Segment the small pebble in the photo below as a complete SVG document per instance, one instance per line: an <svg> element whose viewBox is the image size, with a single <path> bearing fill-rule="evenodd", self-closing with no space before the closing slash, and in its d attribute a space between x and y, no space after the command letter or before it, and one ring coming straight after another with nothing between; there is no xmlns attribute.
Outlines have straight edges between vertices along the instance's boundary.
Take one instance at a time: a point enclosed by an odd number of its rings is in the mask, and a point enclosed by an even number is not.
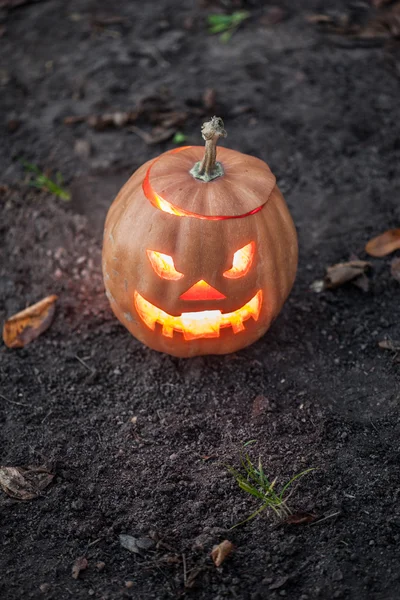
<svg viewBox="0 0 400 600"><path fill-rule="evenodd" d="M83 158L87 158L90 156L91 152L91 148L90 144L87 140L83 139L77 139L74 146L74 151L79 157Z"/></svg>

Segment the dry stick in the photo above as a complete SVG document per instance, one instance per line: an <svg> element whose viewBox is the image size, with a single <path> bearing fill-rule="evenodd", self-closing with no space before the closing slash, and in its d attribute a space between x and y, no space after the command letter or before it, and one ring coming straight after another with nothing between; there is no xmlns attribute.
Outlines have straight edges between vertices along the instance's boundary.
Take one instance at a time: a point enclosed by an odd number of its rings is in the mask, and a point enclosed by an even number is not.
<svg viewBox="0 0 400 600"><path fill-rule="evenodd" d="M323 518L313 522L314 523L310 523L310 527L311 526L321 523L326 520L332 518L341 514L341 511L337 511L339 512L334 513Z"/></svg>
<svg viewBox="0 0 400 600"><path fill-rule="evenodd" d="M90 366L86 364L84 360L82 359L77 355L75 355L75 358L88 370L92 372L94 371L94 369L90 367Z"/></svg>
<svg viewBox="0 0 400 600"><path fill-rule="evenodd" d="M214 116L210 121L206 122L202 125L202 136L205 141L205 153L202 161L197 162L189 173L195 178L205 182L208 182L225 174L222 164L216 161L216 146L220 137L226 137L227 134L224 128L224 124L221 118Z"/></svg>
<svg viewBox="0 0 400 600"><path fill-rule="evenodd" d="M183 573L184 585L186 588L187 578L187 569L186 558L185 554L182 554L183 569Z"/></svg>
<svg viewBox="0 0 400 600"><path fill-rule="evenodd" d="M24 403L22 403L18 402L10 399L6 397L2 394L0 394L0 397L4 399L5 401L15 405L27 407L31 405Z"/></svg>

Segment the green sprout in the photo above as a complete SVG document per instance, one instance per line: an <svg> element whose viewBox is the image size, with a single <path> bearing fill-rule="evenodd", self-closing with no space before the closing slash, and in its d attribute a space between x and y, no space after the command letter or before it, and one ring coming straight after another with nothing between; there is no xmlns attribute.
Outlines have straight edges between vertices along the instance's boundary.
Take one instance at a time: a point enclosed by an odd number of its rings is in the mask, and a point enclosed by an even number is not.
<svg viewBox="0 0 400 600"><path fill-rule="evenodd" d="M219 14L212 14L208 15L208 29L209 33L214 34L221 33L220 40L225 43L229 41L233 34L239 27L242 23L244 21L250 17L250 13L247 11L237 11L229 15Z"/></svg>
<svg viewBox="0 0 400 600"><path fill-rule="evenodd" d="M187 138L185 134L181 132L177 131L173 137L172 142L177 145L181 144L185 142Z"/></svg>
<svg viewBox="0 0 400 600"><path fill-rule="evenodd" d="M259 458L257 468L252 462L248 454L246 452L241 460L241 466L245 474L228 465L228 471L232 474L240 488L247 493L258 499L261 503L259 508L243 521L232 527L232 529L249 521L254 518L267 508L271 509L279 520L287 519L292 513L287 503L287 501L292 493L288 493L289 488L296 481L315 469L309 468L294 476L281 488L280 493L276 489L277 478L270 481L264 472L262 465L261 458Z"/></svg>
<svg viewBox="0 0 400 600"><path fill-rule="evenodd" d="M57 172L55 176L55 181L52 180L43 173L36 165L21 159L22 163L26 172L32 174L29 183L31 186L51 193L64 201L68 201L72 198L70 192L63 187L63 178L61 173Z"/></svg>

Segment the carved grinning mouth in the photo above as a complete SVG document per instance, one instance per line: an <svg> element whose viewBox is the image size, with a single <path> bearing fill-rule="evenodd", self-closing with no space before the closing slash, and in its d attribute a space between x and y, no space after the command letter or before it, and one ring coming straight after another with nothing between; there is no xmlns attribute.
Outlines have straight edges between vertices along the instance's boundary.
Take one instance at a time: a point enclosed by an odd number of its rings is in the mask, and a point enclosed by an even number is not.
<svg viewBox="0 0 400 600"><path fill-rule="evenodd" d="M146 300L136 291L134 295L134 300L136 309L140 317L147 326L154 331L157 322L162 325L162 335L172 338L175 331L183 334L184 339L188 341L203 338L215 338L219 337L221 328L231 327L235 334L245 330L243 322L253 317L254 321L258 320L262 302L262 292L260 289L250 301L235 311L227 313L223 313L219 310L210 310L194 312L186 312L178 316L171 315Z"/></svg>

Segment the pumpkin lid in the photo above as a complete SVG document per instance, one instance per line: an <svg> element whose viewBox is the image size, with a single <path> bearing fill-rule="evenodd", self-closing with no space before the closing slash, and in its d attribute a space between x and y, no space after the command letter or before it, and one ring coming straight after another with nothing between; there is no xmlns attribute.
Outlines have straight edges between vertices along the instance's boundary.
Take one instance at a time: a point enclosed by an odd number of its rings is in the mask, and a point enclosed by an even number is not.
<svg viewBox="0 0 400 600"><path fill-rule="evenodd" d="M206 183L195 178L189 173L195 162L201 160L204 153L204 147L195 146L172 150L163 154L152 162L148 169L143 182L143 188L145 195L157 208L179 216L197 216L201 218L236 218L246 216L261 209L268 199L276 183L276 179L266 163L257 158L230 149L218 148L218 158L224 169L224 174L216 179Z"/></svg>
<svg viewBox="0 0 400 600"><path fill-rule="evenodd" d="M200 146L189 146L169 151L157 158L150 164L143 181L143 190L147 199L160 210L179 216L187 216L213 220L228 218L238 218L248 216L260 210L267 201L276 183L276 179L266 163L259 159L227 148L218 148L218 162L215 161L215 139L211 140L204 135L204 128L215 122L216 116L210 122L203 125L203 136L206 141L206 154L203 159L204 148ZM211 165L213 170L204 176L198 174L210 150L211 143L212 160ZM219 136L226 135L225 130L219 129ZM217 123L224 123L219 118Z"/></svg>

